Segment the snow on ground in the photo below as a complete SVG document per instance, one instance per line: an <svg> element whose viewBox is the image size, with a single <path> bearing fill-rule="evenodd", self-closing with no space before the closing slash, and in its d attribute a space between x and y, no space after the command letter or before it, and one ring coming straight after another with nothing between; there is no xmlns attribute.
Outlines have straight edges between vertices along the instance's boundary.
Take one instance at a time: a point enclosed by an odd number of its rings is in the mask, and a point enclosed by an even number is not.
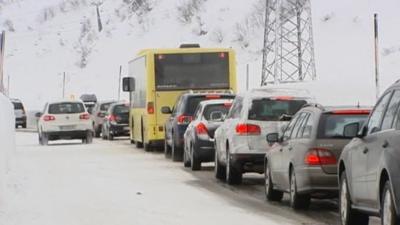
<svg viewBox="0 0 400 225"><path fill-rule="evenodd" d="M145 225L214 224L241 224L248 223L256 225L293 224L295 220L264 212L261 208L257 210L242 204L245 200L250 204L255 204L253 200L215 185L214 178L210 175L214 185L205 186L192 174L184 171L181 164L172 163L161 154L146 153L131 146L128 141L119 141L109 142L97 140L91 145L84 145L74 141L60 141L53 143L49 146L40 146L37 142L37 135L32 133L17 133L17 151L12 175L8 187L10 201L0 224L15 225L74 225L114 225L141 224ZM216 186L219 191L211 190Z"/></svg>

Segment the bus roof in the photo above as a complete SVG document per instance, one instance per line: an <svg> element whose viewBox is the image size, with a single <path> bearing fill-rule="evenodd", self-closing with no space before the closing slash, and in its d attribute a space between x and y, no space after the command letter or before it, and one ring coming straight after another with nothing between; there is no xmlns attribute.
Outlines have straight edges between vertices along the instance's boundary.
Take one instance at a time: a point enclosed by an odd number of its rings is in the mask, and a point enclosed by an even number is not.
<svg viewBox="0 0 400 225"><path fill-rule="evenodd" d="M199 47L201 48L167 48L149 49L145 49L141 50L138 54L138 56L140 56L148 54L163 54L186 53L199 53L218 52L232 52L233 54L234 50L231 48L203 48Z"/></svg>

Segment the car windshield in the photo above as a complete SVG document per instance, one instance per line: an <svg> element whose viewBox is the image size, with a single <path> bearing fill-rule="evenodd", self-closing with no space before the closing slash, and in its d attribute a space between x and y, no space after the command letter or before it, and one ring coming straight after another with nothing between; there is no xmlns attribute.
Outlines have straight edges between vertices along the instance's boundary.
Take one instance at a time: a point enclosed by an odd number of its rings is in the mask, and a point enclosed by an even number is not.
<svg viewBox="0 0 400 225"><path fill-rule="evenodd" d="M205 100L216 99L234 99L234 95L221 95L215 94L217 95L202 95L189 97L185 110L185 114L190 115L194 115L195 112L200 102Z"/></svg>
<svg viewBox="0 0 400 225"><path fill-rule="evenodd" d="M13 102L14 108L16 110L23 110L23 106L22 103L18 102Z"/></svg>
<svg viewBox="0 0 400 225"><path fill-rule="evenodd" d="M343 115L333 114L323 114L321 118L320 123L318 130L318 138L325 139L329 139L333 138L338 139L347 139L350 137L345 137L344 134L344 129L346 125L354 123L359 123L360 127L364 124L368 117L368 115L360 114Z"/></svg>
<svg viewBox="0 0 400 225"><path fill-rule="evenodd" d="M214 105L207 105L204 110L203 113L203 115L206 120L210 120L212 114L221 114L225 116L229 111L231 105L229 104L216 104Z"/></svg>
<svg viewBox="0 0 400 225"><path fill-rule="evenodd" d="M283 115L291 116L297 113L302 107L307 102L303 100L275 100L265 98L267 99L257 99L252 101L252 105L250 109L248 118L249 120L266 121L280 121Z"/></svg>
<svg viewBox="0 0 400 225"><path fill-rule="evenodd" d="M83 104L81 103L70 103L66 102L64 103L60 103L50 104L49 107L49 114L68 114L81 113L85 112L85 108Z"/></svg>
<svg viewBox="0 0 400 225"><path fill-rule="evenodd" d="M114 113L118 115L129 114L129 107L126 105L116 105L114 108Z"/></svg>

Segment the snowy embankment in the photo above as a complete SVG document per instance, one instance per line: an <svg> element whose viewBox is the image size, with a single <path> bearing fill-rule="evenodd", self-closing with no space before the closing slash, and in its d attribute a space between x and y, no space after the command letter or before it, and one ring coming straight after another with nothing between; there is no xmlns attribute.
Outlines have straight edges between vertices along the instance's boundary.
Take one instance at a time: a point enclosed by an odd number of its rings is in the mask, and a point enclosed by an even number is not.
<svg viewBox="0 0 400 225"><path fill-rule="evenodd" d="M9 169L9 159L11 154L15 149L15 120L12 105L8 98L1 94L0 95L0 210L3 205L4 201L4 197L6 174Z"/></svg>

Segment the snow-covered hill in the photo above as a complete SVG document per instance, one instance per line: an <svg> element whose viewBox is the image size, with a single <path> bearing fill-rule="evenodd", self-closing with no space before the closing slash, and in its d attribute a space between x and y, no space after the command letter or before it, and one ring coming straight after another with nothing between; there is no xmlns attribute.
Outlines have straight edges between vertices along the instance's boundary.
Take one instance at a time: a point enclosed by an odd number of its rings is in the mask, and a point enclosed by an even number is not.
<svg viewBox="0 0 400 225"><path fill-rule="evenodd" d="M116 98L117 94L119 65L123 65L123 74L126 74L127 63L141 48L174 47L182 43L199 43L203 46L232 47L238 52L238 68L241 91L245 89L245 64L250 63L251 86L258 86L260 82L261 56L263 25L264 0L103 0L100 9L103 31L98 33L95 3L100 1L88 0L0 0L0 28L7 30L6 66L5 74L11 76L11 95L22 99L29 108L39 109L47 99L61 97L62 73L67 72L67 94L78 96L82 93L96 93L99 98ZM315 45L318 81L306 85L311 87L322 103L331 104L374 104L373 28L372 23L373 12L379 12L381 21L381 62L382 88L386 87L398 78L400 51L400 32L397 28L400 23L397 13L400 9L400 2L393 0L352 0L322 1L312 0Z"/></svg>

